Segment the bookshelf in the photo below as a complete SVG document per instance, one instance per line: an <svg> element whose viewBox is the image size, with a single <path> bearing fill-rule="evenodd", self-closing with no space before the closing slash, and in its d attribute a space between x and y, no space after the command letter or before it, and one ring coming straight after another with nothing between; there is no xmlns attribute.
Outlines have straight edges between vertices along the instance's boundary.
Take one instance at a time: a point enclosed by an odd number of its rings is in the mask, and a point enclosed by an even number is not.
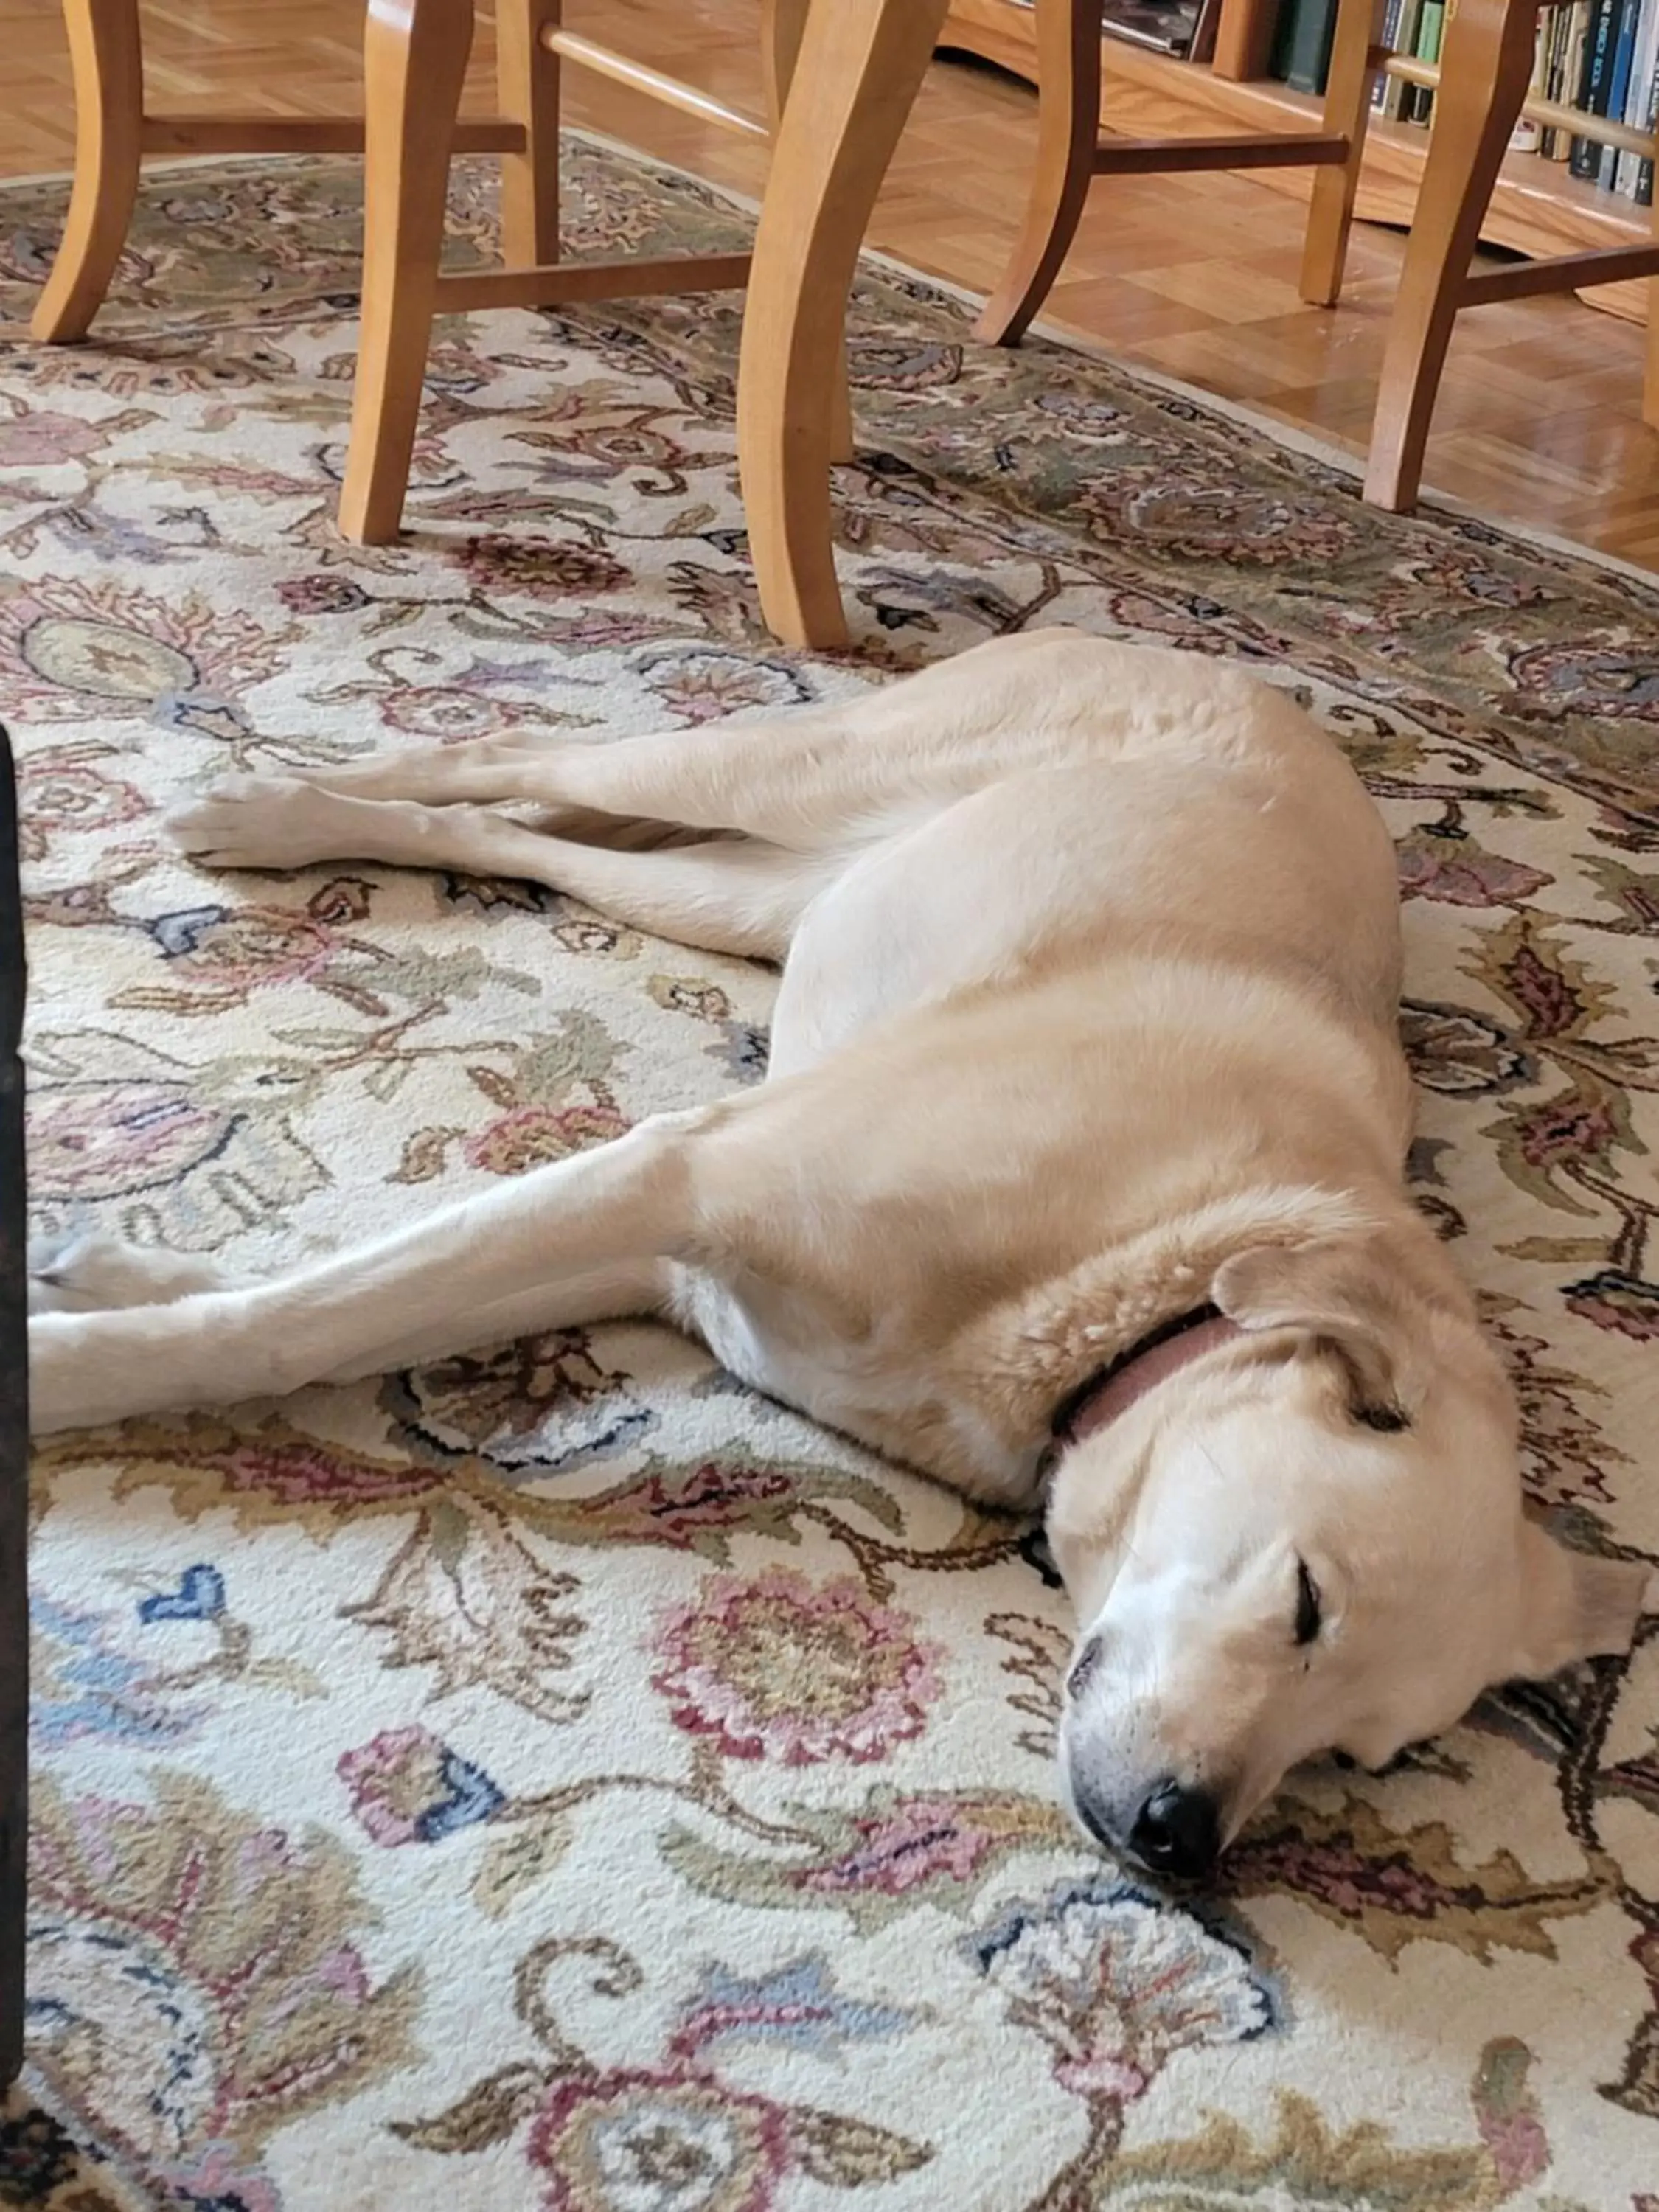
<svg viewBox="0 0 1659 2212"><path fill-rule="evenodd" d="M1136 136L1204 135L1223 128L1282 131L1317 125L1322 103L1265 76L1277 0L1222 0L1214 62L1200 65L1109 37L1103 40L1103 119L1112 131ZM1651 235L1648 210L1569 174L1565 165L1519 153L1508 156L1481 234L1486 240L1534 258L1600 247L1645 243ZM1429 134L1422 127L1374 118L1369 128L1357 211L1361 218L1406 226L1412 218ZM951 0L939 46L974 53L1030 81L1036 74L1032 11L1017 0ZM1581 295L1589 303L1636 321L1646 321L1646 283L1635 282L1588 289ZM1253 172L1268 188L1307 198L1312 172L1289 169Z"/></svg>

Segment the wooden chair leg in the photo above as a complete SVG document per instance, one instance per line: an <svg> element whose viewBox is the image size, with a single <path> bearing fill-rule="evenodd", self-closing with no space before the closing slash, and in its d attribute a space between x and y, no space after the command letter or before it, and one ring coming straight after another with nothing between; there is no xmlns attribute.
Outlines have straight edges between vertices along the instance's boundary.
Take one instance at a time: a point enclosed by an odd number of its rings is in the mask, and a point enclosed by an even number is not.
<svg viewBox="0 0 1659 2212"><path fill-rule="evenodd" d="M361 333L348 460L338 516L342 533L356 543L383 544L394 539L400 524L419 413L441 250L451 144L472 35L474 0L370 0L365 33L366 162Z"/></svg>
<svg viewBox="0 0 1659 2212"><path fill-rule="evenodd" d="M1302 298L1313 305L1334 306L1340 298L1376 73L1370 59L1372 50L1382 46L1385 0L1340 0L1323 112L1322 130L1347 140L1348 154L1342 166L1315 170L1300 286Z"/></svg>
<svg viewBox="0 0 1659 2212"><path fill-rule="evenodd" d="M762 0L761 40L764 94L769 127L775 138L795 69L811 0Z"/></svg>
<svg viewBox="0 0 1659 2212"><path fill-rule="evenodd" d="M767 114L775 144L794 72L811 0L762 0L762 58ZM839 339L830 392L830 463L848 463L855 458L856 443L844 331Z"/></svg>
<svg viewBox="0 0 1659 2212"><path fill-rule="evenodd" d="M1389 332L1364 491L1368 501L1395 512L1407 511L1417 499L1427 434L1449 338L1495 179L1531 78L1537 13L1530 0L1462 0L1447 21L1428 153Z"/></svg>
<svg viewBox="0 0 1659 2212"><path fill-rule="evenodd" d="M83 337L106 291L127 236L137 195L143 130L143 64L137 0L64 0L76 103L76 153L70 210L57 258L32 319L33 336L40 343L70 342Z"/></svg>
<svg viewBox="0 0 1659 2212"><path fill-rule="evenodd" d="M1071 246L1094 177L1094 158L1099 137L1102 66L1099 8L1085 0L1035 0L1039 103L1037 153L1023 230L1000 283L981 313L974 334L986 343L1016 344L1047 298Z"/></svg>
<svg viewBox="0 0 1659 2212"><path fill-rule="evenodd" d="M496 13L498 99L502 116L526 125L527 142L524 154L502 158L501 221L503 258L508 266L547 266L560 258L559 135L560 130L560 61L540 45L542 28L560 25L563 0L499 0Z"/></svg>
<svg viewBox="0 0 1659 2212"><path fill-rule="evenodd" d="M24 1012L26 975L20 891L16 803L10 750L0 729L0 2088L16 2078L23 2051L27 1812L28 1626L27 1587L28 1434L23 1067L17 1050Z"/></svg>
<svg viewBox="0 0 1659 2212"><path fill-rule="evenodd" d="M1659 276L1649 282L1647 289L1647 332L1643 412L1644 421L1651 427L1659 428ZM1659 242L1659 198L1656 199L1651 219L1656 244Z"/></svg>
<svg viewBox="0 0 1659 2212"><path fill-rule="evenodd" d="M919 88L945 13L945 0L817 0L807 15L796 70L775 145L770 177L757 232L743 336L738 398L739 461L752 557L767 623L787 644L823 647L845 643L848 633L834 568L830 510L830 375L845 319L846 301L863 232L885 167Z"/></svg>

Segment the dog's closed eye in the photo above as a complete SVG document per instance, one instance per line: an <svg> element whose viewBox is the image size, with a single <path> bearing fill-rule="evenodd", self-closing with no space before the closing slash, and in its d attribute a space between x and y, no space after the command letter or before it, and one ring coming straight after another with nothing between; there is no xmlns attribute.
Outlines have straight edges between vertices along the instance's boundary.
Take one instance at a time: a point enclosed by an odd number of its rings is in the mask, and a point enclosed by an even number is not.
<svg viewBox="0 0 1659 2212"><path fill-rule="evenodd" d="M1102 1656L1102 1639L1097 1634L1090 1638L1070 1670L1066 1685L1067 1693L1074 1698L1080 1695L1098 1664Z"/></svg>
<svg viewBox="0 0 1659 2212"><path fill-rule="evenodd" d="M1297 1559L1297 1608L1295 1618L1294 1639L1298 1647L1310 1644L1319 1635L1322 1621L1322 1604L1319 1590L1305 1562Z"/></svg>
<svg viewBox="0 0 1659 2212"><path fill-rule="evenodd" d="M1355 1410L1355 1419L1364 1425L1379 1432L1388 1434L1405 1432L1411 1428L1411 1419L1403 1408L1389 1404L1360 1405Z"/></svg>

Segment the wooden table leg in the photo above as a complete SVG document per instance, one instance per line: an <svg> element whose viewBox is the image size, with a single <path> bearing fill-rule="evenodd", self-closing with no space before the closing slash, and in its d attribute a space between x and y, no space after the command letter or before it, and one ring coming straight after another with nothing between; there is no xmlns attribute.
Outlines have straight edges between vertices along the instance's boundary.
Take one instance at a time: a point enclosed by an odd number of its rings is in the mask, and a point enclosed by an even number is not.
<svg viewBox="0 0 1659 2212"><path fill-rule="evenodd" d="M1366 501L1394 512L1407 511L1417 498L1430 422L1454 323L1492 188L1530 80L1534 57L1536 0L1462 0L1447 19L1429 148L1386 344L1364 486Z"/></svg>
<svg viewBox="0 0 1659 2212"><path fill-rule="evenodd" d="M348 461L338 515L342 534L357 543L380 544L392 541L399 529L419 413L441 250L451 146L473 29L474 0L369 0L365 33L366 164L361 332Z"/></svg>
<svg viewBox="0 0 1659 2212"><path fill-rule="evenodd" d="M11 757L3 731L0 731L0 2087L15 2079L22 2062L27 1863L28 1668L27 1567L28 1434L23 1071L18 1054L26 981L19 883L16 808Z"/></svg>
<svg viewBox="0 0 1659 2212"><path fill-rule="evenodd" d="M787 643L822 647L845 643L848 633L833 562L829 479L833 383L858 250L879 184L920 86L945 13L947 0L813 0L802 35L798 65L775 143L771 172L757 231L742 340L738 400L739 461L752 558L768 625Z"/></svg>
<svg viewBox="0 0 1659 2212"><path fill-rule="evenodd" d="M52 270L33 316L32 333L39 343L68 342L83 338L107 289L128 234L138 185L143 125L143 66L137 0L63 0L70 43L76 111L76 150L71 198L64 232Z"/></svg>
<svg viewBox="0 0 1659 2212"><path fill-rule="evenodd" d="M1036 0L1035 26L1037 46L1038 131L1036 160L1023 229L1003 277L975 324L975 335L987 343L1016 344L1043 304L1069 250L1092 185L1100 130L1102 58L1099 7L1086 0Z"/></svg>

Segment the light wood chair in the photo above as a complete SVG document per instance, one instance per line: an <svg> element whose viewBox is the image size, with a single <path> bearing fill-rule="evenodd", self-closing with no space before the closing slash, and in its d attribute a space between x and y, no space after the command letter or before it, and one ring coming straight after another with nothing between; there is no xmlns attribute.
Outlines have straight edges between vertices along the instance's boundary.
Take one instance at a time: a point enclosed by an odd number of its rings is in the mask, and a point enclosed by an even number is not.
<svg viewBox="0 0 1659 2212"><path fill-rule="evenodd" d="M1431 140L1387 342L1364 482L1366 500L1391 511L1407 512L1417 500L1430 425L1455 319L1465 307L1659 274L1659 243L1582 251L1471 274L1470 265L1504 152L1523 105L1540 119L1632 151L1653 152L1652 138L1605 118L1572 114L1529 99L1539 0L1462 0L1448 15L1436 84ZM1659 428L1659 290L1650 294L1643 411L1648 422Z"/></svg>
<svg viewBox="0 0 1659 2212"><path fill-rule="evenodd" d="M1339 0L1322 122L1318 130L1144 139L1100 135L1102 67L1099 0L1035 0L1039 102L1037 155L1024 228L1001 283L980 316L975 334L988 343L1016 344L1041 307L1062 266L1095 178L1108 175L1310 167L1316 170L1304 247L1300 289L1310 303L1333 305L1340 295L1375 77L1385 55L1380 42L1382 0Z"/></svg>
<svg viewBox="0 0 1659 2212"><path fill-rule="evenodd" d="M853 447L841 337L842 310L867 211L926 62L935 0L762 0L768 118L763 122L563 27L562 0L498 0L499 117L457 121L474 21L474 0L369 0L365 32L365 117L318 120L227 114L180 117L145 113L138 0L64 0L77 100L77 160L64 238L33 320L38 340L63 343L84 337L112 279L133 214L141 161L145 155L365 152L366 164L362 331L340 529L356 542L386 543L400 527L434 313L498 306L566 303L747 286L752 257L737 253L574 264L560 260L558 159L561 69L567 64L605 75L708 121L776 143L798 57L808 33L821 58L781 163L788 205L763 210L756 257L767 273L759 334L743 349L744 480L763 607L787 641L835 645L847 637L829 541L828 466ZM503 269L447 276L440 271L448 163L456 150L501 155Z"/></svg>

